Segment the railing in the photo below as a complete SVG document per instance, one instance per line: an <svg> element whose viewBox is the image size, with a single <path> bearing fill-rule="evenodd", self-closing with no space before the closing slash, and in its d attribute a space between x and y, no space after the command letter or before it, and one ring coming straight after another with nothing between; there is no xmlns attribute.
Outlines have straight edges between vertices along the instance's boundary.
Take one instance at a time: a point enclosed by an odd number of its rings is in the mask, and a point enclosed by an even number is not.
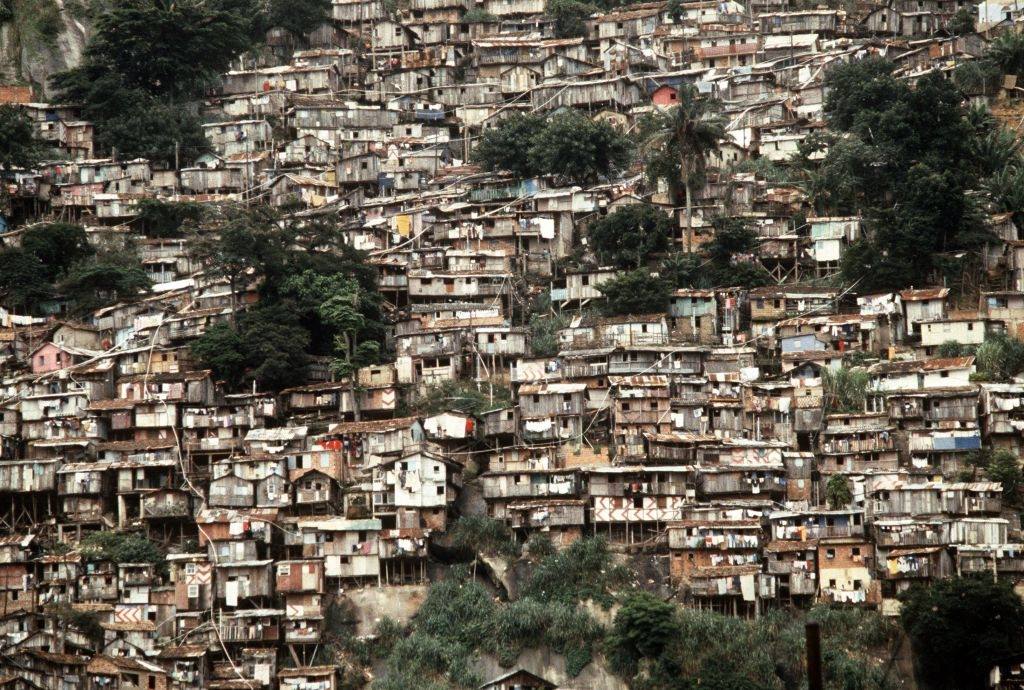
<svg viewBox="0 0 1024 690"><path fill-rule="evenodd" d="M735 44L722 46L694 47L694 54L697 59L712 58L727 56L751 55L757 52L758 47L756 42L749 42L751 43Z"/></svg>

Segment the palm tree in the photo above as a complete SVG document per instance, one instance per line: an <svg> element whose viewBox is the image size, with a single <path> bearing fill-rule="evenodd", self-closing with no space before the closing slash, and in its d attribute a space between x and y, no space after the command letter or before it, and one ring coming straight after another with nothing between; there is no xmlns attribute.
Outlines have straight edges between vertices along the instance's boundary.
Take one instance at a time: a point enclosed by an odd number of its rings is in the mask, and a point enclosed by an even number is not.
<svg viewBox="0 0 1024 690"><path fill-rule="evenodd" d="M991 42L984 59L998 66L1003 74L1018 75L1024 72L1024 34L1010 32L999 36Z"/></svg>
<svg viewBox="0 0 1024 690"><path fill-rule="evenodd" d="M708 154L718 149L720 141L725 138L724 124L717 112L718 105L716 101L700 97L694 85L684 84L678 89L678 104L666 110L657 112L647 124L643 147L649 177L653 179L665 178L678 206L681 196L685 197L686 215L686 247L688 252L692 251L693 234L692 227L693 201L693 185L703 183Z"/></svg>

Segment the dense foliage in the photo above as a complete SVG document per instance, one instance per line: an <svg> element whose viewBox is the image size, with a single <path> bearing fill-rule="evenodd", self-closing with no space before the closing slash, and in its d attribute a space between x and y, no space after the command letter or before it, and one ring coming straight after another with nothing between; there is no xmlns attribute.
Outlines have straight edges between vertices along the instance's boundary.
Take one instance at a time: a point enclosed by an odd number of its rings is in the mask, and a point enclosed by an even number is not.
<svg viewBox="0 0 1024 690"><path fill-rule="evenodd" d="M710 240L700 245L697 251L686 253L677 252L668 256L662 264L660 274L673 288L697 288L704 289L723 286L749 288L767 285L771 282L770 275L757 261L756 256L760 241L755 231L741 219L718 217L713 220L714 234Z"/></svg>
<svg viewBox="0 0 1024 690"><path fill-rule="evenodd" d="M523 650L543 645L565 656L568 671L575 676L590 662L604 635L604 628L579 605L588 599L611 604L614 590L625 585L625 571L613 565L611 555L602 539L576 541L566 550L548 555L535 568L517 600L510 602L496 601L482 584L469 577L468 571L457 568L442 581L434 583L407 636L394 639L385 647L384 673L374 681L373 690L394 690L409 688L454 688L476 687L482 680L473 671L473 659L481 654L492 654L505 666L511 666Z"/></svg>
<svg viewBox="0 0 1024 690"><path fill-rule="evenodd" d="M798 687L804 676L803 661L804 629L802 616L787 612L772 612L752 621L692 610L680 610L644 593L626 597L606 641L607 658L612 668L628 680L632 688L644 690L748 689L757 690ZM822 644L827 687L858 689L897 687L876 655L894 640L895 627L875 612L818 606L806 614L808 619L820 621L822 629Z"/></svg>
<svg viewBox="0 0 1024 690"><path fill-rule="evenodd" d="M0 106L0 164L6 171L15 168L27 168L37 163L45 148L36 138L29 119L22 110L13 105L5 104Z"/></svg>
<svg viewBox="0 0 1024 690"><path fill-rule="evenodd" d="M667 309L671 296L671 287L666 280L642 268L630 272L621 274L600 284L597 289L606 297L601 309L608 315L634 315L660 313Z"/></svg>
<svg viewBox="0 0 1024 690"><path fill-rule="evenodd" d="M530 177L540 175L554 175L574 183L589 183L608 176L614 171L628 165L630 158L630 142L607 122L596 122L577 111L561 111L547 119L534 115L512 115L499 125L484 132L474 151L474 159L489 170L507 170L521 177Z"/></svg>
<svg viewBox="0 0 1024 690"><path fill-rule="evenodd" d="M219 378L234 387L254 379L258 385L274 390L303 383L310 354L332 357L335 372L346 377L357 368L378 362L385 330L375 271L363 261L365 255L345 244L338 224L331 217L307 221L289 220L268 207L230 207L204 231L189 228L192 257L209 275L224 280L234 291L250 285L260 293L258 305L244 310L235 304L226 322L213 327L191 344L192 353Z"/></svg>
<svg viewBox="0 0 1024 690"><path fill-rule="evenodd" d="M989 576L975 578L953 578L934 581L928 586L914 586L904 597L901 612L901 623L913 646L918 676L931 688L937 690L985 687L992 662L1023 650L1024 606L1008 581L995 582Z"/></svg>
<svg viewBox="0 0 1024 690"><path fill-rule="evenodd" d="M155 543L138 534L119 532L104 531L91 533L80 540L79 551L87 560L104 561L111 561L115 563L147 563L154 564L159 572L166 573L166 562L165 555Z"/></svg>
<svg viewBox="0 0 1024 690"><path fill-rule="evenodd" d="M612 265L622 268L640 268L652 254L666 250L671 240L672 232L671 220L663 211L649 204L631 204L620 208L593 223L588 229L588 237L593 250L602 265Z"/></svg>
<svg viewBox="0 0 1024 690"><path fill-rule="evenodd" d="M826 76L827 98L825 108L831 134L805 143L806 152L826 150L822 163L808 171L807 187L817 212L837 215L862 214L867 224L867 236L849 249L843 258L843 278L861 291L901 289L909 285L929 284L936 276L963 269L964 265L989 238L977 201L967 191L978 188L989 173L989 160L979 153L982 141L992 131L991 123L981 122L965 106L956 86L936 71L922 76L913 85L894 76L891 62L871 57L831 69Z"/></svg>

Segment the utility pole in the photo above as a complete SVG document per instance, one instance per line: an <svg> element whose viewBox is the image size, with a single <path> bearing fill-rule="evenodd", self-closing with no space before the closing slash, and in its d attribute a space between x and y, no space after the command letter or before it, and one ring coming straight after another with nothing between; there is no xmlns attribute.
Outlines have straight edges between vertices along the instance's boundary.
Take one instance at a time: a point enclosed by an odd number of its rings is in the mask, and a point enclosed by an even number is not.
<svg viewBox="0 0 1024 690"><path fill-rule="evenodd" d="M180 141L175 140L174 145L175 172L174 187L175 195L179 194L180 180Z"/></svg>

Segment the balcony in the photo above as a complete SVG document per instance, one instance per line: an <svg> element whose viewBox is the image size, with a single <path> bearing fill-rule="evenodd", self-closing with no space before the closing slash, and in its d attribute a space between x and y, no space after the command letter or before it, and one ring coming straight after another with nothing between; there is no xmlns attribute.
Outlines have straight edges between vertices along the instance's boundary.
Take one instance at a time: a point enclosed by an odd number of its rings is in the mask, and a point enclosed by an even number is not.
<svg viewBox="0 0 1024 690"><path fill-rule="evenodd" d="M312 627L289 627L285 628L285 643L308 643L312 644L320 642L321 632L319 625Z"/></svg>
<svg viewBox="0 0 1024 690"><path fill-rule="evenodd" d="M296 502L300 504L322 503L330 501L330 492L326 489L321 489L317 490L296 490Z"/></svg>
<svg viewBox="0 0 1024 690"><path fill-rule="evenodd" d="M753 55L757 52L757 41L747 43L718 46L698 47L694 48L694 55L698 60L730 56Z"/></svg>

